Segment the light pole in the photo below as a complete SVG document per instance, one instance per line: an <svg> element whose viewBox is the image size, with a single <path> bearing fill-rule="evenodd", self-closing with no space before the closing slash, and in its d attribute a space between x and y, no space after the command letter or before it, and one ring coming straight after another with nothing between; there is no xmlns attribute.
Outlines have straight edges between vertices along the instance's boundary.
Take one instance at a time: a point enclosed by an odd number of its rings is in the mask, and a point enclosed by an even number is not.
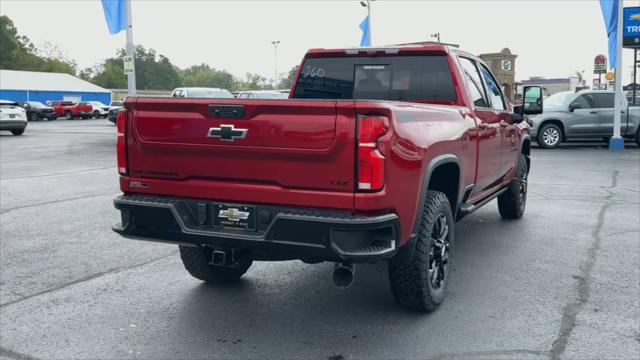
<svg viewBox="0 0 640 360"><path fill-rule="evenodd" d="M437 40L437 42L440 43L440 33L438 32L439 33L434 33L429 36L432 38L438 39Z"/></svg>
<svg viewBox="0 0 640 360"><path fill-rule="evenodd" d="M278 85L278 81L277 56L277 48L280 42L279 40L274 40L276 41L271 41L271 43L274 47L274 89L277 89Z"/></svg>

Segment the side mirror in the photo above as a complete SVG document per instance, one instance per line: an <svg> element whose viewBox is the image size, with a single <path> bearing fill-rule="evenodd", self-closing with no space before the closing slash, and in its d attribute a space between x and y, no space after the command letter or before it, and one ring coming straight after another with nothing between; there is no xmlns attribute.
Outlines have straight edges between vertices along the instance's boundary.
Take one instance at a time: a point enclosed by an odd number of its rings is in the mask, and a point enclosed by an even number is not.
<svg viewBox="0 0 640 360"><path fill-rule="evenodd" d="M581 104L577 103L573 103L569 105L569 111L572 112L576 110L576 109L580 109L582 108Z"/></svg>
<svg viewBox="0 0 640 360"><path fill-rule="evenodd" d="M537 86L525 86L523 93L523 115L535 115L543 113L543 92L541 87Z"/></svg>
<svg viewBox="0 0 640 360"><path fill-rule="evenodd" d="M516 105L515 107L514 105L514 110L511 116L512 122L515 124L521 123L525 118L524 117L524 105Z"/></svg>

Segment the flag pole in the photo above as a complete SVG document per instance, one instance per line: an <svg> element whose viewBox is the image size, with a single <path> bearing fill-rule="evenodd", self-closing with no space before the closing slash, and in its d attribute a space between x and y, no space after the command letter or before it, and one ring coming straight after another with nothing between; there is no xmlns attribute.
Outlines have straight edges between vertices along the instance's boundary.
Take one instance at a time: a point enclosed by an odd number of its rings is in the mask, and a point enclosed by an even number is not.
<svg viewBox="0 0 640 360"><path fill-rule="evenodd" d="M623 95L622 92L622 74L623 70L622 63L623 22L623 0L618 0L617 3L617 24L616 51L615 82L615 94L614 117L614 123L613 136L610 140L609 145L609 149L613 151L620 151L624 149L624 140L620 137L621 116L623 111L622 106Z"/></svg>
<svg viewBox="0 0 640 360"><path fill-rule="evenodd" d="M127 55L134 59L134 49L132 27L132 19L131 4L131 0L125 0L126 4L126 49ZM135 66L135 60L133 63L133 71L127 74L128 82L128 96L136 96L136 89Z"/></svg>

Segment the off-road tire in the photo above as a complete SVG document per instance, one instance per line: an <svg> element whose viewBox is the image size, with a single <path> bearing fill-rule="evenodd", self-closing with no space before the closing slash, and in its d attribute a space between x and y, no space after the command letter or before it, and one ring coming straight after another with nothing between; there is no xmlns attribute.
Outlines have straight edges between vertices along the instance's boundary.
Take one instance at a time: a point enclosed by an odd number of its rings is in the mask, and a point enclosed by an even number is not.
<svg viewBox="0 0 640 360"><path fill-rule="evenodd" d="M522 217L525 210L526 204L528 173L526 158L524 154L520 154L516 177L511 182L505 192L498 196L498 208L501 216L505 219L518 219Z"/></svg>
<svg viewBox="0 0 640 360"><path fill-rule="evenodd" d="M563 139L563 135L562 130L559 126L553 123L547 123L540 127L538 131L537 137L536 141L540 147L546 149L550 149L559 147ZM557 141L554 143L549 143L545 142L544 137L547 131L557 134Z"/></svg>
<svg viewBox="0 0 640 360"><path fill-rule="evenodd" d="M410 310L422 312L431 312L437 309L444 300L446 295L446 289L452 264L451 260L454 241L454 222L450 204L445 194L438 191L429 191L425 202L413 255L409 260L390 259L388 268L391 291L396 300L401 306ZM430 267L439 257L431 250L438 249L437 242L432 236L434 231L437 227L436 222L440 221L443 215L446 220L447 230L446 241L446 266L442 272L443 276L440 285L435 289L430 276Z"/></svg>
<svg viewBox="0 0 640 360"><path fill-rule="evenodd" d="M73 114L69 111L65 111L65 118L68 120L72 120L73 118Z"/></svg>
<svg viewBox="0 0 640 360"><path fill-rule="evenodd" d="M204 248L197 247L179 246L181 258L186 270L194 277L200 280L210 283L229 283L239 280L242 275L244 275L251 265L252 261L248 259L243 259L236 267L230 267L214 266L209 264L211 257L211 250Z"/></svg>
<svg viewBox="0 0 640 360"><path fill-rule="evenodd" d="M11 133L16 136L18 136L23 135L23 134L25 130L24 128L22 129L11 130Z"/></svg>

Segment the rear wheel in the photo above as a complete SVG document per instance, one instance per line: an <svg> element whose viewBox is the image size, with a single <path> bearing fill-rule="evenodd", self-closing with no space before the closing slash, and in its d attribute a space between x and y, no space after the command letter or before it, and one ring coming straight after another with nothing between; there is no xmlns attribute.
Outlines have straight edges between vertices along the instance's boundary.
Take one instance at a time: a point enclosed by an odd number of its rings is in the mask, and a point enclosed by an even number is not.
<svg viewBox="0 0 640 360"><path fill-rule="evenodd" d="M557 148L560 144L562 140L562 130L558 125L551 123L542 126L539 131L537 138L537 143L543 148Z"/></svg>
<svg viewBox="0 0 640 360"><path fill-rule="evenodd" d="M38 118L38 114L34 112L32 112L29 117L30 117L31 122L32 121L36 121L40 118Z"/></svg>
<svg viewBox="0 0 640 360"><path fill-rule="evenodd" d="M209 283L227 283L239 280L246 272L252 264L251 259L241 259L234 267L216 266L210 264L212 254L211 250L207 248L195 247L179 246L181 258L186 270L194 277Z"/></svg>
<svg viewBox="0 0 640 360"><path fill-rule="evenodd" d="M23 134L25 130L24 128L22 129L11 130L11 133L14 135L19 136Z"/></svg>
<svg viewBox="0 0 640 360"><path fill-rule="evenodd" d="M73 116L71 112L69 111L65 111L65 118L68 120L72 120L73 118Z"/></svg>
<svg viewBox="0 0 640 360"><path fill-rule="evenodd" d="M402 306L411 310L423 312L435 311L444 300L450 271L454 236L454 223L451 209L448 199L444 193L436 191L429 191L425 203L418 235L412 258L405 260L396 260L392 259L389 263L389 275L391 290L397 302Z"/></svg>
<svg viewBox="0 0 640 360"><path fill-rule="evenodd" d="M518 219L522 217L524 213L526 204L528 171L525 154L521 154L519 159L517 176L512 180L507 190L498 197L498 206L501 216L506 219Z"/></svg>

